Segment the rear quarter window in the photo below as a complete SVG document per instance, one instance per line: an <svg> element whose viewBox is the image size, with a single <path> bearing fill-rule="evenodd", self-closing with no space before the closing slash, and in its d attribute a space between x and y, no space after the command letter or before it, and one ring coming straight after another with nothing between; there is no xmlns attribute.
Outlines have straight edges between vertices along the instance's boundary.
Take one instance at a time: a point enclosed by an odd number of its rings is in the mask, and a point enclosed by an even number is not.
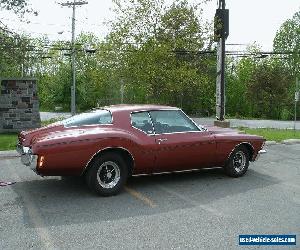
<svg viewBox="0 0 300 250"><path fill-rule="evenodd" d="M93 111L86 113L79 114L62 121L65 127L79 126L90 125L112 124L112 117L111 113L107 110L97 110Z"/></svg>

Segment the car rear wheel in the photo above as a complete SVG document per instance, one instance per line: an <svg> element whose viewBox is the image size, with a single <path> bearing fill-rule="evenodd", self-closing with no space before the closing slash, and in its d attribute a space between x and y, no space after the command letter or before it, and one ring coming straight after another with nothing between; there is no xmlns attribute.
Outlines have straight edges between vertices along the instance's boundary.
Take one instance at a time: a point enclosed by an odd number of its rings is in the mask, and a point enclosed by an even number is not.
<svg viewBox="0 0 300 250"><path fill-rule="evenodd" d="M121 156L115 153L105 153L104 155L96 157L92 163L91 167L89 169L86 174L86 181L90 189L91 189L101 196L110 196L118 194L120 192L126 181L128 176L128 169L125 162Z"/></svg>
<svg viewBox="0 0 300 250"><path fill-rule="evenodd" d="M224 167L226 174L232 177L238 177L243 176L246 172L248 168L249 164L249 152L247 148L245 146L241 145L234 149Z"/></svg>

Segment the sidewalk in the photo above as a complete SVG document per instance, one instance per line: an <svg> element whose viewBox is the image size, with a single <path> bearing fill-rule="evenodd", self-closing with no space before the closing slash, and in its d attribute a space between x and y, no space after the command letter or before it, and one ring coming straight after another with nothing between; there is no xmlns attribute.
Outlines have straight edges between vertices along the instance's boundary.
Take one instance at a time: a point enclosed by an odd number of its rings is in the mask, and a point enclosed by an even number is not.
<svg viewBox="0 0 300 250"><path fill-rule="evenodd" d="M234 128L238 127L259 128L267 128L286 129L293 129L294 127L294 121L288 121L268 120L254 120L234 119L228 119L229 122L230 120L230 127ZM214 123L215 118L193 118L196 123L206 126L212 126ZM300 121L296 121L296 129L300 131Z"/></svg>

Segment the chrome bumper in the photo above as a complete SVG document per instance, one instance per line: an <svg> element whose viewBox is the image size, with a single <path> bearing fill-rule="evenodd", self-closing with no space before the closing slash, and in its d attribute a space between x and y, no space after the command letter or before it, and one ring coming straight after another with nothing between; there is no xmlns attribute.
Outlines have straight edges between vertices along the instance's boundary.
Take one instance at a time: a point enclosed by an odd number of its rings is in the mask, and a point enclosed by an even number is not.
<svg viewBox="0 0 300 250"><path fill-rule="evenodd" d="M255 161L259 159L260 155L267 153L267 150L263 149L259 150L254 160L255 160Z"/></svg>
<svg viewBox="0 0 300 250"><path fill-rule="evenodd" d="M19 143L17 143L16 147L16 151L21 155L24 153L23 150L23 146Z"/></svg>
<svg viewBox="0 0 300 250"><path fill-rule="evenodd" d="M263 149L261 150L258 151L259 156L261 154L263 154L267 153L267 150Z"/></svg>
<svg viewBox="0 0 300 250"><path fill-rule="evenodd" d="M21 160L22 164L23 164L30 167L33 171L36 171L37 162L38 158L38 156L33 154L31 148L29 147L25 147L21 145L18 143L16 147L16 151L20 154L21 158Z"/></svg>

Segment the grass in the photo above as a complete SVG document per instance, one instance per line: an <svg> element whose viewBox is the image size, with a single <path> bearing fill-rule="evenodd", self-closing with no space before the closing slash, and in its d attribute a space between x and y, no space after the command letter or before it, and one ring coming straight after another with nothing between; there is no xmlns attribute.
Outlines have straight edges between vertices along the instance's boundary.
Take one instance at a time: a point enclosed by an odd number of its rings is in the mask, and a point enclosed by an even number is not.
<svg viewBox="0 0 300 250"><path fill-rule="evenodd" d="M266 128L258 129L242 128L238 128L241 130L246 132L244 133L250 134L263 136L266 140L270 141L274 141L279 142L286 139L300 139L300 131L298 130L295 131L291 129L276 129Z"/></svg>
<svg viewBox="0 0 300 250"><path fill-rule="evenodd" d="M3 134L0 134L0 151L7 150L14 150L16 148L17 140L17 133L7 133Z"/></svg>
<svg viewBox="0 0 300 250"><path fill-rule="evenodd" d="M12 150L16 149L17 137L18 133L2 133L4 134L0 134L0 151L11 150ZM54 118L46 121L42 121L41 126L45 126L63 119L59 118L59 119Z"/></svg>

